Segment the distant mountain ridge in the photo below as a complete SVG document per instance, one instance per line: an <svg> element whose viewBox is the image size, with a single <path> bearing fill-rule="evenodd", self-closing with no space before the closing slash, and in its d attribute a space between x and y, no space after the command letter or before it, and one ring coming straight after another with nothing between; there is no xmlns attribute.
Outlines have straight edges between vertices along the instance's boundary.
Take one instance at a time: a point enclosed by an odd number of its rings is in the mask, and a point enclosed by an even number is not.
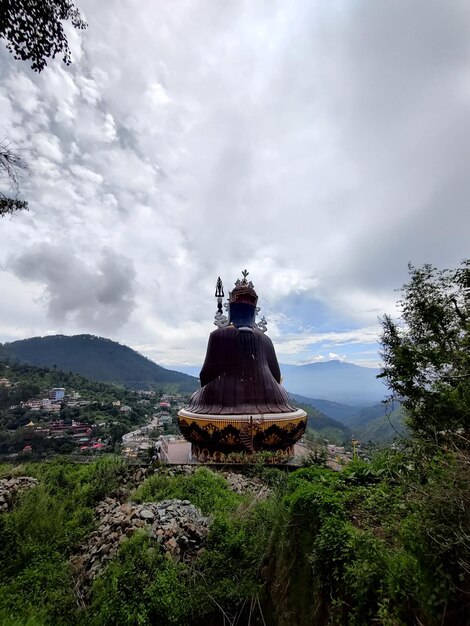
<svg viewBox="0 0 470 626"><path fill-rule="evenodd" d="M314 407L328 417L343 423L345 424L358 413L358 407L354 407L344 404L323 399L306 397L299 394L291 393L289 391L289 396L294 402Z"/></svg>
<svg viewBox="0 0 470 626"><path fill-rule="evenodd" d="M334 402L358 407L381 402L387 395L386 385L376 377L381 371L377 368L368 368L349 363L342 362L338 360L301 365L292 365L280 364L281 371L283 376L283 384L288 392L311 398L319 398Z"/></svg>
<svg viewBox="0 0 470 626"><path fill-rule="evenodd" d="M195 391L199 386L199 379L177 371L165 369L127 346L105 338L85 334L72 336L58 335L31 338L3 344L1 352L8 357L40 367L56 367L61 370L73 372L94 380L122 385L135 389L156 389L187 393Z"/></svg>
<svg viewBox="0 0 470 626"><path fill-rule="evenodd" d="M283 385L290 395L303 397L308 399L307 405L314 399L314 406L332 418L342 421L356 414L359 408L380 403L385 399L388 394L387 386L376 376L382 371L377 368L369 368L350 363L346 363L336 360L331 360L304 365L294 365L280 364L280 368L283 379ZM185 365L177 368L189 374L198 376L202 366L189 366Z"/></svg>
<svg viewBox="0 0 470 626"><path fill-rule="evenodd" d="M352 434L364 442L371 440L376 443L389 444L398 437L406 438L409 434L404 420L405 416L403 408L397 401L392 405L381 403L361 408L346 405L325 400L305 397L297 394L289 394L292 401L306 410L309 414L309 426L324 434L329 427L341 430L344 438ZM312 420L320 416L335 423L328 423L324 420L320 419L317 426L311 423L309 407L313 408Z"/></svg>

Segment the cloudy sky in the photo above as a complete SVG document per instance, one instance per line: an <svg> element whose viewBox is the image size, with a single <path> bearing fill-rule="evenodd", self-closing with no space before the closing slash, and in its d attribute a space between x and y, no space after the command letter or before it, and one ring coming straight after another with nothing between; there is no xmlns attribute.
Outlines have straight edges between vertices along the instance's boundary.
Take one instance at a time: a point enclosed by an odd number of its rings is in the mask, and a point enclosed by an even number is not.
<svg viewBox="0 0 470 626"><path fill-rule="evenodd" d="M244 268L249 270L281 362L302 363L339 357L365 366L378 364L379 316L395 312L396 290L407 278L407 263L454 267L469 253L470 229L470 3L466 0L289 0L174 0L166 2L76 0L90 27L85 31L68 31L74 64L67 68L58 58L38 75L26 63L13 60L0 39L0 134L18 148L30 169L21 182L22 196L29 201L31 211L0 220L0 342L53 333L93 333L125 343L167 367L202 363L215 310L214 287L219 274L228 290Z"/></svg>

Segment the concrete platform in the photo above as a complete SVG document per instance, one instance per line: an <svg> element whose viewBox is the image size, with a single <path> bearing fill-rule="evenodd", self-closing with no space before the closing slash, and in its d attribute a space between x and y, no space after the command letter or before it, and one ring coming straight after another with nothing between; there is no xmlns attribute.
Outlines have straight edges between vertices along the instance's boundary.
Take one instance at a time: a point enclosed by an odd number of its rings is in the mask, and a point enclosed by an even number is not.
<svg viewBox="0 0 470 626"><path fill-rule="evenodd" d="M176 439L167 441L165 446L161 450L160 454L162 462L170 464L198 464L197 461L191 461L191 443L183 439ZM299 459L308 454L309 450L302 444L294 444L295 457ZM287 465L297 464L295 463L287 463Z"/></svg>

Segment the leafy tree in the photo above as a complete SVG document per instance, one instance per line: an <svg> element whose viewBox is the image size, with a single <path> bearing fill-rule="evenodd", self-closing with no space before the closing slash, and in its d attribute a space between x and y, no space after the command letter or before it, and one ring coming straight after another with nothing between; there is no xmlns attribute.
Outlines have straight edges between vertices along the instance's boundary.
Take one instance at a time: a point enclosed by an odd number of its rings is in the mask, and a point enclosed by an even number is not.
<svg viewBox="0 0 470 626"><path fill-rule="evenodd" d="M47 59L53 58L58 54L62 54L63 61L68 66L71 62L71 54L64 28L63 22L70 21L75 29L84 29L88 26L71 0L0 0L0 37L6 40L6 47L14 55L15 59L31 61L31 68L35 71L41 72L47 64Z"/></svg>
<svg viewBox="0 0 470 626"><path fill-rule="evenodd" d="M9 142L4 139L0 144L0 181L6 180L11 193L7 195L0 191L0 216L11 214L18 210L28 210L28 202L18 199L18 187L19 177L22 171L26 169L26 164L16 151L10 147Z"/></svg>
<svg viewBox="0 0 470 626"><path fill-rule="evenodd" d="M15 59L31 61L31 68L39 73L46 67L48 59L61 53L65 65L71 65L71 54L64 28L63 22L70 20L73 26L78 29L84 29L88 26L71 0L0 0L0 38L5 39L7 49L13 54ZM0 181L5 178L10 191L16 192L7 194L0 191L0 217L21 210L28 210L28 202L18 198L18 180L20 172L26 169L26 164L16 151L10 148L9 143L4 140L0 144Z"/></svg>
<svg viewBox="0 0 470 626"><path fill-rule="evenodd" d="M409 265L410 281L402 287L403 298L399 301L403 318L397 323L387 314L382 321L382 356L384 364L382 376L386 378L393 397L402 401L407 413L409 426L417 437L437 443L452 436L454 442L465 443L470 424L470 260L466 259L458 269L439 270L428 264L419 269Z"/></svg>

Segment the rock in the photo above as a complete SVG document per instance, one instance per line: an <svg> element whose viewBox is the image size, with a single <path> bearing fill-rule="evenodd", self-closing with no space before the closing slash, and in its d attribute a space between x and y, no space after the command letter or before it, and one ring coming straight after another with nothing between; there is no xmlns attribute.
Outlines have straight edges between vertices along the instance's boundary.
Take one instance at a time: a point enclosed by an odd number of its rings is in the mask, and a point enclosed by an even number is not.
<svg viewBox="0 0 470 626"><path fill-rule="evenodd" d="M239 494L250 493L256 496L257 499L266 499L272 493L270 488L262 481L258 478L255 477L249 478L241 474L234 472L223 472L223 475L227 481L231 490Z"/></svg>
<svg viewBox="0 0 470 626"><path fill-rule="evenodd" d="M17 495L36 486L38 483L37 479L27 476L21 476L19 477L0 479L0 511L4 512L9 510L12 508Z"/></svg>
<svg viewBox="0 0 470 626"><path fill-rule="evenodd" d="M198 552L203 546L211 522L210 518L205 516L188 500L173 499L160 502L149 502L141 504L120 501L120 496L108 497L95 508L100 525L77 550L69 559L73 568L77 591L85 598L89 592L92 582L117 552L126 539L140 529L146 529L150 540L155 542L155 546L164 551L167 557L176 561L189 560L196 557ZM187 469L175 468L175 474L191 473L195 470L191 465ZM142 477L148 472L141 471ZM158 467L154 472L161 471Z"/></svg>

